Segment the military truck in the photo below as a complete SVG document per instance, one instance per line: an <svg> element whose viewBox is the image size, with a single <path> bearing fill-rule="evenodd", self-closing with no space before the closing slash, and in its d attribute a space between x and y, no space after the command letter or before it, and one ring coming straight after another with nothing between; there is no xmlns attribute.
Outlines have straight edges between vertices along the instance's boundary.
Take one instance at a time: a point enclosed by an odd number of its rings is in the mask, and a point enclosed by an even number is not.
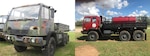
<svg viewBox="0 0 150 56"><path fill-rule="evenodd" d="M43 51L44 55L45 56L54 56L55 51L56 47L60 46L64 46L68 43L69 39L69 37L67 33L69 30L69 26L61 23L54 23L54 14L56 11L53 7L44 5L45 4L40 3L39 4L35 4L22 6L13 8L10 13L8 17L8 19L5 26L6 28L4 30L6 37L7 40L12 42L14 45L15 50L18 52L22 52L26 50L28 46L29 47L37 47L41 49Z"/></svg>
<svg viewBox="0 0 150 56"><path fill-rule="evenodd" d="M3 31L4 25L7 19L8 15L0 15L0 41L6 40L3 38L5 37L3 33Z"/></svg>

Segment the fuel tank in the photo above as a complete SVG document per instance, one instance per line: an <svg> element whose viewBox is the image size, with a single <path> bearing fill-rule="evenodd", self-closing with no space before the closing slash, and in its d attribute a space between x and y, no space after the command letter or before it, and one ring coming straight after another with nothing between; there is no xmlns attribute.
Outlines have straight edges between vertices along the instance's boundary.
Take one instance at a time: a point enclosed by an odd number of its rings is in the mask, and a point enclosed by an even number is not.
<svg viewBox="0 0 150 56"><path fill-rule="evenodd" d="M136 21L136 17L132 17L127 16L123 17L113 17L112 19L112 23L135 23Z"/></svg>

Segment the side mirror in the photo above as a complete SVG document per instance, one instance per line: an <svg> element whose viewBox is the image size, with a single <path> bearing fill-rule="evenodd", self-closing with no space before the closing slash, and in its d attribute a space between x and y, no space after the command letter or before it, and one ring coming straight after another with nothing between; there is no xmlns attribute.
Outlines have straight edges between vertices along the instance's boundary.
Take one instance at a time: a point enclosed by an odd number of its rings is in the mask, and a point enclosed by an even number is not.
<svg viewBox="0 0 150 56"><path fill-rule="evenodd" d="M54 10L55 14L57 11L58 10Z"/></svg>
<svg viewBox="0 0 150 56"><path fill-rule="evenodd" d="M51 10L51 18L54 18L54 13L56 13L56 10L52 9Z"/></svg>

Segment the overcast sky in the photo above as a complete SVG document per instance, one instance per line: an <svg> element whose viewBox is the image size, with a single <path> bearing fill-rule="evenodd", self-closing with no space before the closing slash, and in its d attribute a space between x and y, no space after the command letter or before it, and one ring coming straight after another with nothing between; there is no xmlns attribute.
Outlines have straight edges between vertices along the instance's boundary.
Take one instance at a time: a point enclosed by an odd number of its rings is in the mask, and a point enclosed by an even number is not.
<svg viewBox="0 0 150 56"><path fill-rule="evenodd" d="M149 5L150 0L76 0L76 6L75 4L76 11L75 9L76 20L80 20L83 19L83 16L88 15L102 15L110 17L119 16L139 16L146 15L150 16L150 6L149 8L150 3Z"/></svg>
<svg viewBox="0 0 150 56"><path fill-rule="evenodd" d="M53 6L57 11L55 14L55 16L54 21L58 23L61 23L69 25L71 30L75 29L75 11L74 13L75 9L75 1L73 0L2 0L0 3L0 15L7 15L10 10L14 7L25 5L32 4L42 3L49 6Z"/></svg>

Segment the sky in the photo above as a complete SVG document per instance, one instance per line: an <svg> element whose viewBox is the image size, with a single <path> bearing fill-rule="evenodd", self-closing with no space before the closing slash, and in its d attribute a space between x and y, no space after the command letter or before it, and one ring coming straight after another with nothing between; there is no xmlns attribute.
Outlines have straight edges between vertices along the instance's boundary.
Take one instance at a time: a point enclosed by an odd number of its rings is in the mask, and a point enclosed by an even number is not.
<svg viewBox="0 0 150 56"><path fill-rule="evenodd" d="M145 15L150 16L150 9L149 4L150 0L76 0L75 7L75 19L78 20L82 20L84 16L89 15L99 15L97 16L101 15L106 17L110 17L125 16L141 16Z"/></svg>
<svg viewBox="0 0 150 56"><path fill-rule="evenodd" d="M75 1L73 0L2 0L0 3L0 15L7 15L13 7L16 7L24 5L35 4L42 3L46 5L54 7L55 10L56 8L57 12L55 14L54 21L57 23L61 23L66 24L70 26L70 30L74 30L75 28L75 11L74 13L75 9Z"/></svg>

